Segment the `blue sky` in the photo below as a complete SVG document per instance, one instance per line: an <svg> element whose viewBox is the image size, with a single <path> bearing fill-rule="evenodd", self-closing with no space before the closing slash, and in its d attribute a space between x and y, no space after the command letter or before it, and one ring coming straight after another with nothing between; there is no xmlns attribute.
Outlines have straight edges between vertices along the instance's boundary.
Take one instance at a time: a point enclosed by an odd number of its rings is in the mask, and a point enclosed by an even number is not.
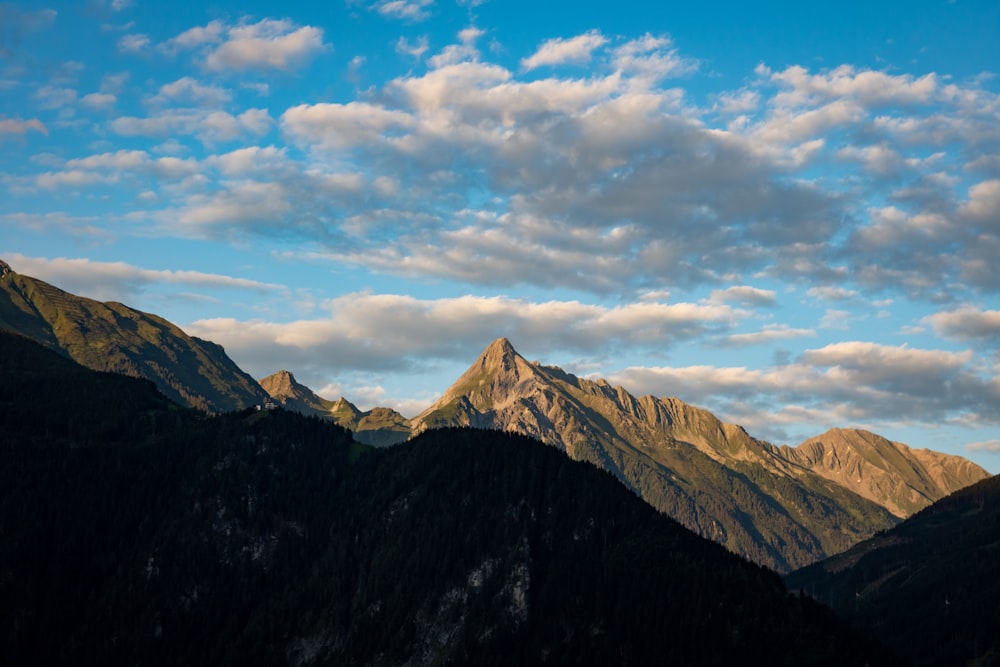
<svg viewBox="0 0 1000 667"><path fill-rule="evenodd" d="M634 393L679 396L774 442L794 444L833 426L860 426L915 446L965 455L1000 472L1000 273L1000 27L997 2L831 3L706 3L675 8L625 0L615 3L407 0L264 3L153 3L140 0L95 0L90 2L0 3L0 254L14 269L95 299L120 301L179 323L189 333L220 342L239 365L258 378L285 367L322 395L416 414L449 385L493 338L506 335L526 357L621 384Z"/></svg>

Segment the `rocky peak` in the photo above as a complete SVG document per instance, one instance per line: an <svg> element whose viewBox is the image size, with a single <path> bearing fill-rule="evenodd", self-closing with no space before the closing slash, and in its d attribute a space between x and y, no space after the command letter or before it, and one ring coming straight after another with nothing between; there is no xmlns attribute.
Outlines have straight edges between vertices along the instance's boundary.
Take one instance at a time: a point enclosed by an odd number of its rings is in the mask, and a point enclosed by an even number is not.
<svg viewBox="0 0 1000 667"><path fill-rule="evenodd" d="M4 277L6 276L15 274L15 273L9 264L2 260L0 260L0 277Z"/></svg>
<svg viewBox="0 0 1000 667"><path fill-rule="evenodd" d="M509 371L515 368L517 359L520 356L507 338L501 337L492 342L484 351L480 357L478 365L482 368L497 371Z"/></svg>
<svg viewBox="0 0 1000 667"><path fill-rule="evenodd" d="M295 392L295 389L300 386L290 371L285 370L281 370L260 380L260 385L274 398L287 397Z"/></svg>

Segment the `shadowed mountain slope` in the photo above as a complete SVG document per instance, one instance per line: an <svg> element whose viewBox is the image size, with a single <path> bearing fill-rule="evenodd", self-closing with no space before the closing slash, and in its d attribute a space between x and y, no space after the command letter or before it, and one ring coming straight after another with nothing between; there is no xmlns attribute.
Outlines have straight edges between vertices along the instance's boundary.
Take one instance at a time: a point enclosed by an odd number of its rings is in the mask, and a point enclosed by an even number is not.
<svg viewBox="0 0 1000 667"><path fill-rule="evenodd" d="M647 506L606 474L524 436L477 430L435 430L402 447L372 449L353 443L345 430L324 420L280 410L213 415L172 408L181 419L100 447L45 440L47 423L25 422L21 438L0 440L5 463L0 470L0 663L24 665L249 665L645 664L895 665L887 651L857 634L814 601L788 595L777 576L702 539ZM64 418L102 421L141 381L98 374L65 365L68 380L102 383L106 403L67 408ZM19 395L6 397L11 405L43 402L49 387L31 384L24 369L50 368L49 377L62 373L54 354L24 339L28 346L17 352ZM138 409L163 412L155 403L138 402Z"/></svg>
<svg viewBox="0 0 1000 667"><path fill-rule="evenodd" d="M211 412L241 409L260 402L267 395L253 379L239 368L217 344L189 336L176 326L160 317L135 310L116 302L104 303L71 294L37 279L15 273L7 264L0 262L0 329L19 333L67 356L87 368L152 380L165 396L180 404Z"/></svg>
<svg viewBox="0 0 1000 667"><path fill-rule="evenodd" d="M831 606L856 625L881 638L915 665L1000 665L1000 525L1000 476L994 476L939 500L897 526L853 547L844 553L786 576L790 589L801 590Z"/></svg>
<svg viewBox="0 0 1000 667"><path fill-rule="evenodd" d="M711 413L673 398L637 397L604 381L584 380L558 369L526 361L505 338L496 340L433 406L410 421L414 432L451 425L504 430L527 434L564 451L572 458L589 461L611 472L648 502L698 532L759 563L784 572L848 548L856 542L896 523L895 513L927 503L988 474L962 458L935 454L933 465L923 463L908 447L892 446L893 457L881 456L877 483L868 491L829 470L814 443L802 450L772 445L752 437L742 427L721 422ZM858 464L851 470L866 478L877 470ZM854 451L863 451L865 443L854 441ZM891 493L875 492L891 486Z"/></svg>

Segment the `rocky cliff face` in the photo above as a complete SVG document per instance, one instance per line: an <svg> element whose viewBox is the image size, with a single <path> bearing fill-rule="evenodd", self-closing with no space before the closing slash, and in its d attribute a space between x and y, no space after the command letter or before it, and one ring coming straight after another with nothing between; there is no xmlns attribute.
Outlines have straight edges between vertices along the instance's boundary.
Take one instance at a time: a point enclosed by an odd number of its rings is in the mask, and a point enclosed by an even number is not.
<svg viewBox="0 0 1000 667"><path fill-rule="evenodd" d="M814 439L797 448L778 447L750 436L742 427L722 422L709 412L675 398L637 397L604 381L591 381L523 359L505 338L493 342L435 404L409 422L414 432L445 426L469 426L517 432L535 437L566 452L570 457L591 462L606 469L654 506L692 529L757 562L784 572L847 548L949 492L988 476L986 472L965 459L934 453L918 453L902 445L862 438Z"/></svg>
<svg viewBox="0 0 1000 667"><path fill-rule="evenodd" d="M103 303L71 294L37 279L18 274L5 264L0 269L0 328L26 336L69 357L88 368L152 380L163 394L177 403L211 412L241 409L260 402L266 395L256 382L233 362L220 345L186 335L179 327L160 317L138 311L116 302Z"/></svg>

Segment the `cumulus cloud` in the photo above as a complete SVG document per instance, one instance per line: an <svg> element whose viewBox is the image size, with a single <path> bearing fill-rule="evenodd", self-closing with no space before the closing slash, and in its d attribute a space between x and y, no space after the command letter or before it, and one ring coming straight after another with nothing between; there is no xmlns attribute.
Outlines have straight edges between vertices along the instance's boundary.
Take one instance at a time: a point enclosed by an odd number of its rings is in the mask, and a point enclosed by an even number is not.
<svg viewBox="0 0 1000 667"><path fill-rule="evenodd" d="M242 71L262 68L288 71L301 65L328 47L323 40L323 30L312 26L297 26L289 20L265 19L253 24L243 24L226 28L225 41L208 51L204 61L205 68L210 71Z"/></svg>
<svg viewBox="0 0 1000 667"><path fill-rule="evenodd" d="M1000 310L981 310L972 306L964 306L953 310L939 312L924 318L920 321L931 325L936 333L945 337L958 340L981 340L1000 344Z"/></svg>
<svg viewBox="0 0 1000 667"><path fill-rule="evenodd" d="M191 103L199 106L214 107L220 107L231 100L232 96L228 90L216 86L203 84L191 77L183 77L175 81L161 86L157 94L148 100L153 104L160 104Z"/></svg>
<svg viewBox="0 0 1000 667"><path fill-rule="evenodd" d="M523 69L530 70L545 66L561 65L569 63L578 64L590 61L593 51L606 44L608 40L598 30L593 30L587 33L569 39L555 38L544 42L534 54L522 60L521 65Z"/></svg>
<svg viewBox="0 0 1000 667"><path fill-rule="evenodd" d="M179 135L196 136L203 144L213 145L247 137L261 137L270 131L273 121L266 109L249 109L236 116L224 111L211 111L200 109L175 109L169 108L146 117L123 116L116 119L111 123L111 128L120 135L129 136L167 137Z"/></svg>

